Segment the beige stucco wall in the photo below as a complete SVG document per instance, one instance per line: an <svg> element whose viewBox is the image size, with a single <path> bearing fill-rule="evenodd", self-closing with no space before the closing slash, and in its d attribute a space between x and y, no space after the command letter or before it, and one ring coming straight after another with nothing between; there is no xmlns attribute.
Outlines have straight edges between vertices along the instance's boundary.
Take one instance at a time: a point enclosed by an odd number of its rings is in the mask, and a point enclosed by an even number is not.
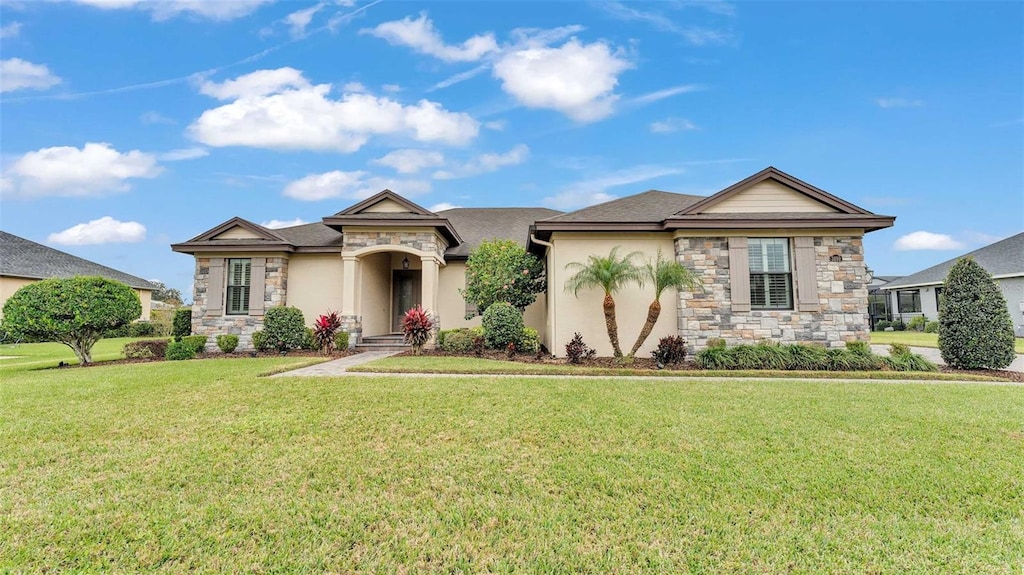
<svg viewBox="0 0 1024 575"><path fill-rule="evenodd" d="M217 235L214 239L258 239L262 237L256 234L251 231L239 226L235 226Z"/></svg>
<svg viewBox="0 0 1024 575"><path fill-rule="evenodd" d="M722 201L705 210L704 213L760 213L783 212L835 212L836 210L775 181L767 180Z"/></svg>
<svg viewBox="0 0 1024 575"><path fill-rule="evenodd" d="M293 254L289 259L287 286L287 305L299 308L302 312L307 325L311 327L318 316L329 311L341 311L343 266L339 254L334 254Z"/></svg>
<svg viewBox="0 0 1024 575"><path fill-rule="evenodd" d="M384 199L362 210L361 213L408 213L409 209L390 199Z"/></svg>
<svg viewBox="0 0 1024 575"><path fill-rule="evenodd" d="M548 325L548 347L555 355L564 356L564 345L579 331L588 345L596 349L599 356L611 356L613 352L608 338L603 312L603 292L600 288L580 291L578 297L565 291L565 282L575 272L564 269L569 262L585 262L590 255L606 256L613 247L620 246L620 256L638 250L644 257L654 258L659 247L666 258L674 258L674 245L671 233L619 233L613 234L590 232L569 233L559 232L552 235L551 242L554 246L549 254ZM614 295L620 344L624 354L630 350L646 319L648 307L654 296L653 286L641 288L631 285ZM638 357L649 356L660 338L669 335L677 335L677 298L675 292L670 290L663 294L661 300L662 311L652 333L637 353Z"/></svg>
<svg viewBox="0 0 1024 575"><path fill-rule="evenodd" d="M0 278L0 315L2 315L2 308L7 299L16 292L20 288L40 280L4 276ZM142 308L142 313L140 320L148 321L150 319L151 305L151 290L133 289L139 297Z"/></svg>
<svg viewBox="0 0 1024 575"><path fill-rule="evenodd" d="M438 313L441 319L441 329L451 329L463 327L473 327L481 325L481 316L476 316L470 320L465 320L465 301L459 290L465 289L465 280L466 264L462 261L454 261L441 268L439 275ZM548 345L545 336L545 294L539 294L537 300L524 311L524 322L527 327L531 327L539 331L544 345Z"/></svg>
<svg viewBox="0 0 1024 575"><path fill-rule="evenodd" d="M391 332L391 299L393 259L395 254L385 252L366 256L361 259L360 276L360 312L362 317L363 337L386 334ZM400 268L401 256L397 259Z"/></svg>

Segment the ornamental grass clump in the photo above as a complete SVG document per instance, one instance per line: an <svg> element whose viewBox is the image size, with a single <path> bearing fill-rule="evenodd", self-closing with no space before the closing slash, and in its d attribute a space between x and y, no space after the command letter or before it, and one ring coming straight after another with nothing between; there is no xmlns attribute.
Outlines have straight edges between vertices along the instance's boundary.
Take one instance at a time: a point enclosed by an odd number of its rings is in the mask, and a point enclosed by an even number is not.
<svg viewBox="0 0 1024 575"><path fill-rule="evenodd" d="M434 323L433 319L428 311L418 305L406 311L402 319L402 328L405 342L412 345L414 355L420 355L424 346L431 338L434 330Z"/></svg>

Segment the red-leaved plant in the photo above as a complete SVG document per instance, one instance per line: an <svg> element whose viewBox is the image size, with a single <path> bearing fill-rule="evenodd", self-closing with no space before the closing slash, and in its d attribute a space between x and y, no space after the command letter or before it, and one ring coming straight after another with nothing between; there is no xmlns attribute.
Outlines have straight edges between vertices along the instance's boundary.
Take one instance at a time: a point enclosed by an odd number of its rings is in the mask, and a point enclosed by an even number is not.
<svg viewBox="0 0 1024 575"><path fill-rule="evenodd" d="M337 312L329 311L327 314L319 316L314 325L314 345L322 354L329 355L335 350L335 336L337 331L341 326L341 321Z"/></svg>
<svg viewBox="0 0 1024 575"><path fill-rule="evenodd" d="M424 346L431 338L434 327L434 321L429 312L418 305L405 312L402 321L402 326L405 342L411 344L415 355L420 355Z"/></svg>

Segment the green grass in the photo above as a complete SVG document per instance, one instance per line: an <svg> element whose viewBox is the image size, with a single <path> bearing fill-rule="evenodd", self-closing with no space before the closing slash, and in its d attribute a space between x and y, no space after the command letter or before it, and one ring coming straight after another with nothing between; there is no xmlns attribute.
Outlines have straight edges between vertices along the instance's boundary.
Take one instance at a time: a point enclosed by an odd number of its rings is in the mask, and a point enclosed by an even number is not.
<svg viewBox="0 0 1024 575"><path fill-rule="evenodd" d="M260 374L307 358L261 358L132 364L52 371L24 371L0 378L0 572L454 572L1019 573L1024 546L1024 388L1012 386L901 384L502 378L259 378Z"/></svg>
<svg viewBox="0 0 1024 575"><path fill-rule="evenodd" d="M881 344L902 343L911 346L938 348L938 334L912 331L904 331L900 332L895 331L891 332L871 332L870 340L872 344ZM1015 351L1019 354L1024 354L1024 338L1015 338Z"/></svg>
<svg viewBox="0 0 1024 575"><path fill-rule="evenodd" d="M367 373L412 373L461 374L530 375L624 376L708 378L706 377L758 377L789 378L917 380L982 381L994 381L998 379L975 375L927 372L863 371L837 372L833 371L711 370L659 370L576 366L565 364L537 364L459 356L392 356L350 368L349 371Z"/></svg>
<svg viewBox="0 0 1024 575"><path fill-rule="evenodd" d="M37 369L57 366L62 361L72 364L77 365L78 361L72 350L64 344L51 342L47 343L17 344L0 344L0 357L5 357L9 359L0 359L0 373L30 369ZM161 339L159 338L114 338L99 340L92 349L92 358L94 363L119 359L123 359L123 347L126 343L148 339Z"/></svg>

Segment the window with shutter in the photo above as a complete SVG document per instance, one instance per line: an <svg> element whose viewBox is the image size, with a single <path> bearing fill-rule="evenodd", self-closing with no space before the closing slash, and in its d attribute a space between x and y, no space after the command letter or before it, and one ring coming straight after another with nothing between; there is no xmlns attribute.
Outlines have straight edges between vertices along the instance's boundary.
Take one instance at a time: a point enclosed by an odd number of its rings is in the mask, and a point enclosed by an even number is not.
<svg viewBox="0 0 1024 575"><path fill-rule="evenodd" d="M750 304L752 309L793 309L793 287L789 240L785 238L750 238L748 242L748 263L750 279Z"/></svg>
<svg viewBox="0 0 1024 575"><path fill-rule="evenodd" d="M228 276L226 298L226 313L230 315L246 315L249 311L249 302L251 287L251 259L228 259Z"/></svg>

